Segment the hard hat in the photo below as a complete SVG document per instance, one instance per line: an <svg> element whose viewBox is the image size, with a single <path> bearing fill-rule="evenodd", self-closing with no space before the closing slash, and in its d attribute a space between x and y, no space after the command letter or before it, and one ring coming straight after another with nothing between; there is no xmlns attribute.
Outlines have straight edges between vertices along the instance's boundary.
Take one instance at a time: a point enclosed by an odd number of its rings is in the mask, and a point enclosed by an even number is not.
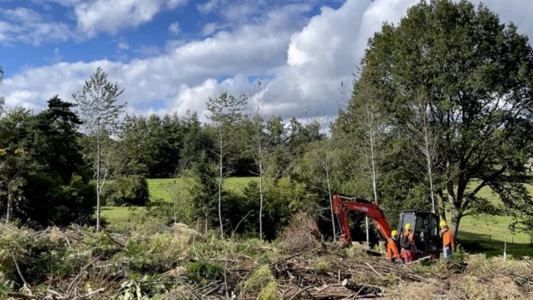
<svg viewBox="0 0 533 300"><path fill-rule="evenodd" d="M411 225L412 224L409 223L405 224L405 228L406 230L410 230L411 229Z"/></svg>
<svg viewBox="0 0 533 300"><path fill-rule="evenodd" d="M447 225L447 224L445 220L442 220L440 223L440 227L448 226Z"/></svg>
<svg viewBox="0 0 533 300"><path fill-rule="evenodd" d="M397 230L392 230L391 235L392 236L394 236L398 234Z"/></svg>

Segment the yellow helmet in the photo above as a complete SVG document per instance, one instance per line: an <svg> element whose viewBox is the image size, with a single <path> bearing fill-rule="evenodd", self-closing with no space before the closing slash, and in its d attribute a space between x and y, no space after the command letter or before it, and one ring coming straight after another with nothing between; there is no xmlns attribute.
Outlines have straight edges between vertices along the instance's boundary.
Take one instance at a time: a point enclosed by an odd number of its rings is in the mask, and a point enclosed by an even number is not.
<svg viewBox="0 0 533 300"><path fill-rule="evenodd" d="M447 224L445 220L441 220L443 221L440 221L440 227L448 226L447 225Z"/></svg>
<svg viewBox="0 0 533 300"><path fill-rule="evenodd" d="M411 225L412 224L409 223L405 224L405 228L406 230L410 230L411 229Z"/></svg>
<svg viewBox="0 0 533 300"><path fill-rule="evenodd" d="M391 235L392 236L396 236L398 234L397 230L392 230Z"/></svg>

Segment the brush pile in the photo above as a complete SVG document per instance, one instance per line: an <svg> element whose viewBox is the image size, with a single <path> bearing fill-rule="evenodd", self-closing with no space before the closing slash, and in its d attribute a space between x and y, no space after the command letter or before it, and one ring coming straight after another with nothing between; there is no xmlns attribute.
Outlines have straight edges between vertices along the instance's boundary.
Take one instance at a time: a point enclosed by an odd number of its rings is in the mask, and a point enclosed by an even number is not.
<svg viewBox="0 0 533 300"><path fill-rule="evenodd" d="M364 299L377 298L396 299L400 298L489 299L533 299L533 261L529 259L503 261L499 258L488 259L481 255L457 255L457 260L451 263L422 261L409 265L395 265L383 258L369 255L355 248L343 249L310 238L303 228L292 228L293 244L285 238L278 244L265 243L259 240L222 240L215 234L200 234L184 225L166 226L151 223L126 233L98 233L88 228L74 227L62 229L54 228L38 231L0 224L0 299L247 299Z"/></svg>

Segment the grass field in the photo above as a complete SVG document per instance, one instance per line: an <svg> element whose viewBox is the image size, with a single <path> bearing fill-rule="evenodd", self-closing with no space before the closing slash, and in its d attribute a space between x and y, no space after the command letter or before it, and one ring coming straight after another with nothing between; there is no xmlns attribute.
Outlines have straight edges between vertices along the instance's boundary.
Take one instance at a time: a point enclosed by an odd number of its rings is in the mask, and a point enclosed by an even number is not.
<svg viewBox="0 0 533 300"><path fill-rule="evenodd" d="M104 206L101 210L102 217L110 224L128 223L132 221L132 219L137 217L134 212L142 213L145 209L141 207L122 207ZM149 192L150 201L162 200L171 201L172 189L178 179L174 178L166 178L162 179L147 179ZM233 177L227 179L224 184L225 188L227 188L236 191L242 190L249 182L257 179L253 177ZM109 182L106 184L110 184L110 180Z"/></svg>
<svg viewBox="0 0 533 300"><path fill-rule="evenodd" d="M459 242L468 250L478 252L484 252L489 256L498 255L502 255L505 241L507 224L508 218L503 216L480 215L482 216L466 216L461 221L458 237ZM507 253L517 256L531 255L533 252L533 245L531 245L531 238L528 234L520 232L521 233L510 233L507 238ZM134 211L142 212L145 208L111 207L102 207L102 215L105 220L111 224L124 222L125 223L130 222L135 216ZM171 197L170 190L177 179L173 178L166 179L148 179L150 201L161 199L170 201ZM258 180L252 177L238 177L236 178L229 178L225 183L226 188L234 190L241 190L252 180ZM479 192L479 196L485 197L495 204L500 203L499 197L493 194L489 187L485 187ZM533 186L526 185L531 194L533 191Z"/></svg>

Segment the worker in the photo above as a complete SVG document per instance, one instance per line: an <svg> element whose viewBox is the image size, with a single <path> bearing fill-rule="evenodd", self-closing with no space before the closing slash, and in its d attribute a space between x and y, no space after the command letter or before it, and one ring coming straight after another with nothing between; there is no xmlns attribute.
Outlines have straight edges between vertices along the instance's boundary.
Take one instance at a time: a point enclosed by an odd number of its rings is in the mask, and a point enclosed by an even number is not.
<svg viewBox="0 0 533 300"><path fill-rule="evenodd" d="M398 250L398 232L394 229L391 233L391 237L388 239L387 244L387 258L392 262L401 264L402 263L403 263L400 257Z"/></svg>
<svg viewBox="0 0 533 300"><path fill-rule="evenodd" d="M405 263L408 263L414 261L415 259L416 248L414 242L414 233L412 230L411 224L409 223L408 223L404 226L405 230L400 238L401 254L402 258L404 259Z"/></svg>
<svg viewBox="0 0 533 300"><path fill-rule="evenodd" d="M452 251L455 251L455 248L453 236L450 229L449 229L445 220L440 221L441 234L443 243L443 256L445 260L451 260L451 255Z"/></svg>

